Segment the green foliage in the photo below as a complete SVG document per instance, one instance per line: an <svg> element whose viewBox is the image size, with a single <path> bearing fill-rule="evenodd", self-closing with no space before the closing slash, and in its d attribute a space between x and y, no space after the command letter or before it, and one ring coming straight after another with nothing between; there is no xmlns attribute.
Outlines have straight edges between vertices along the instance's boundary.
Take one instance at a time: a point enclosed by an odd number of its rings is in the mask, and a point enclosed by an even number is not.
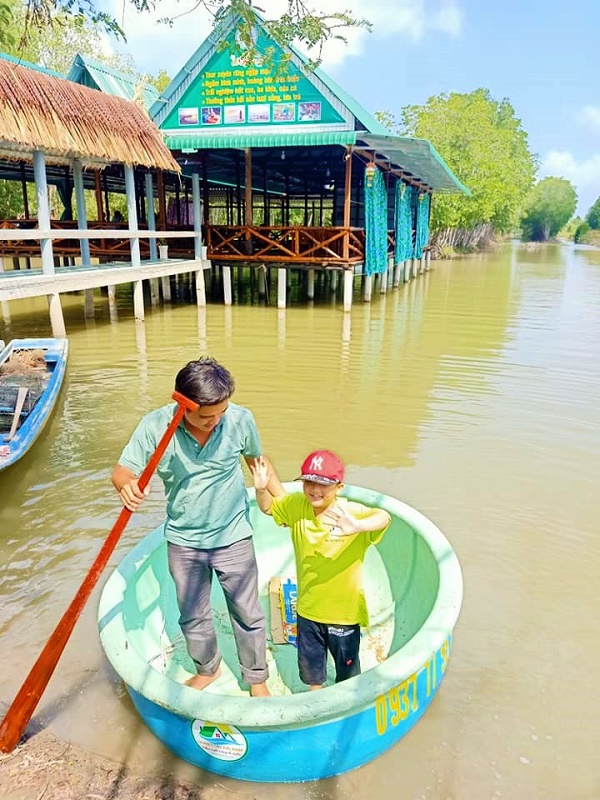
<svg viewBox="0 0 600 800"><path fill-rule="evenodd" d="M579 224L576 229L573 236L573 240L575 243L579 243L583 242L587 234L590 232L591 228L589 224L584 221Z"/></svg>
<svg viewBox="0 0 600 800"><path fill-rule="evenodd" d="M592 206L588 212L585 218L591 229L597 230L600 229L600 196Z"/></svg>
<svg viewBox="0 0 600 800"><path fill-rule="evenodd" d="M23 197L21 184L17 182L0 179L0 219L13 219L23 212Z"/></svg>
<svg viewBox="0 0 600 800"><path fill-rule="evenodd" d="M395 133L423 138L430 141L464 185L471 190L472 196L433 194L431 229L456 228L470 229L482 223L490 223L497 232L508 232L515 229L521 216L523 205L534 180L537 163L529 148L527 135L508 100L495 101L488 90L481 88L467 94L446 93L431 97L424 106L408 106L402 109L402 121L399 125L389 112L379 113L378 118Z"/></svg>
<svg viewBox="0 0 600 800"><path fill-rule="evenodd" d="M68 72L77 53L95 58L125 73L136 74L134 63L130 56L115 55L111 56L103 56L104 44L102 38L102 28L81 14L57 13L52 19L52 24L36 26L28 16L30 12L26 0L7 0L11 3L10 8L11 19L10 40L4 41L3 48L7 53L63 74Z"/></svg>
<svg viewBox="0 0 600 800"><path fill-rule="evenodd" d="M280 46L289 46L295 42L316 50L317 56L308 66L314 67L319 65L323 46L330 40L346 41L343 31L357 27L371 29L369 21L356 17L349 11L328 13L313 10L302 0L281 0L287 9L275 18L265 20L267 30ZM112 15L102 10L102 0L27 0L27 37L30 31L52 27L58 17L78 17L119 39L126 40L126 33ZM163 24L172 25L173 20L200 8L210 15L217 24L231 11L241 15L243 22L240 31L240 43L249 57L255 57L257 49L251 33L256 19L256 12L246 0L195 0L186 11L159 19ZM160 8L160 0L127 0L138 12L153 12Z"/></svg>
<svg viewBox="0 0 600 800"><path fill-rule="evenodd" d="M14 47L16 40L16 29L14 25L12 10L12 4L8 2L3 2L0 0L0 49L6 52L10 48Z"/></svg>
<svg viewBox="0 0 600 800"><path fill-rule="evenodd" d="M576 216L571 219L562 227L558 233L558 237L565 239L573 240L576 232L579 227L584 221L580 217Z"/></svg>
<svg viewBox="0 0 600 800"><path fill-rule="evenodd" d="M523 239L533 241L545 241L554 236L573 216L577 203L577 196L573 185L566 179L555 177L547 177L540 181L532 190L527 201L526 210L521 223Z"/></svg>
<svg viewBox="0 0 600 800"><path fill-rule="evenodd" d="M167 87L171 83L171 78L165 69L161 69L157 76L147 75L145 77L149 84L153 85L157 90L161 94Z"/></svg>

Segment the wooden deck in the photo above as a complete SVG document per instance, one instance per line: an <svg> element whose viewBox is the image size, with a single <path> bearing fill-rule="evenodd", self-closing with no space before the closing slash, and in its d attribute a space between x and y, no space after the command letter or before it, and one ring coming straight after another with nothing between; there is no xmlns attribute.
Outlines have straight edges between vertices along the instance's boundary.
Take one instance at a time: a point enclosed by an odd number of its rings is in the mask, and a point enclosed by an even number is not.
<svg viewBox="0 0 600 800"><path fill-rule="evenodd" d="M210 261L198 259L143 260L139 267L133 267L130 262L109 263L98 265L57 268L54 274L44 273L41 269L11 270L0 273L0 301L4 301L90 289L133 282L145 279L159 278L211 268Z"/></svg>

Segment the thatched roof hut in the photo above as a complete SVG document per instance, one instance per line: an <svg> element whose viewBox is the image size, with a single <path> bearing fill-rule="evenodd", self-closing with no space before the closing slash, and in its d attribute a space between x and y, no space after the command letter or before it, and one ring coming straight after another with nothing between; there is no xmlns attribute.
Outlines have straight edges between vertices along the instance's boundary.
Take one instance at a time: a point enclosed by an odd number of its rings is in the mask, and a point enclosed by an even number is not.
<svg viewBox="0 0 600 800"><path fill-rule="evenodd" d="M85 166L101 166L117 162L129 165L152 167L179 172L180 168L163 142L160 132L141 107L133 102L73 83L0 58L0 158L19 159L30 159L34 150L42 150L50 163L68 164L77 157Z"/></svg>

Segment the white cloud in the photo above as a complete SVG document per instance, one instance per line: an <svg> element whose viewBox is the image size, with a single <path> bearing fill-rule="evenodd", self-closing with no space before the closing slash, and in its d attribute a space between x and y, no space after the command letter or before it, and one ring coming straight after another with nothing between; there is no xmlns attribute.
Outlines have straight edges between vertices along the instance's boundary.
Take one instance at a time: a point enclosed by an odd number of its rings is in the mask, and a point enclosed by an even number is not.
<svg viewBox="0 0 600 800"><path fill-rule="evenodd" d="M420 42L428 33L437 32L457 38L462 31L463 15L457 0L373 0L367 5L364 0L321 0L313 4L320 12L329 13L349 11L358 18L366 18L374 25L371 35L365 29L352 29L339 31L347 38L347 44L335 40L328 43L322 55L324 67L342 63L347 57L361 54L367 37L378 39L401 35L408 37L414 42ZM203 8L175 20L172 27L158 24L157 18L182 13L186 8L193 7L193 0L161 0L158 4L159 14L136 13L129 4L118 0L110 0L110 9L127 33L128 43L125 50L133 55L136 64L140 70L156 74L163 67L172 77L200 45L211 29L211 18ZM269 18L276 18L285 8L285 0L258 0L256 6Z"/></svg>
<svg viewBox="0 0 600 800"><path fill-rule="evenodd" d="M585 106L578 116L579 122L595 131L600 131L600 107L589 106Z"/></svg>
<svg viewBox="0 0 600 800"><path fill-rule="evenodd" d="M540 177L562 177L572 182L576 189L578 196L578 214L585 215L600 194L600 152L587 159L577 160L572 153L565 151L550 151L543 160L540 170Z"/></svg>

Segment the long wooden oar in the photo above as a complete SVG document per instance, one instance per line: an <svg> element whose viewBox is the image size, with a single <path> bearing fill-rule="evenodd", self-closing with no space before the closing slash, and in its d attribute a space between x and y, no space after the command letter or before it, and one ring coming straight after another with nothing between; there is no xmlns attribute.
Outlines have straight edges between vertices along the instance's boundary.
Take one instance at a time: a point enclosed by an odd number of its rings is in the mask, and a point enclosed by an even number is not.
<svg viewBox="0 0 600 800"><path fill-rule="evenodd" d="M0 751L7 753L12 751L18 743L49 681L84 606L99 578L133 512L124 507L73 600L51 635L10 707L0 726ZM147 485L184 415L186 410L197 410L198 405L179 393L174 391L172 397L179 404L173 418L138 480L139 487L143 491Z"/></svg>
<svg viewBox="0 0 600 800"><path fill-rule="evenodd" d="M28 393L28 387L19 387L16 402L12 423L9 434L3 438L6 442L10 442L14 437L18 427L22 410Z"/></svg>

